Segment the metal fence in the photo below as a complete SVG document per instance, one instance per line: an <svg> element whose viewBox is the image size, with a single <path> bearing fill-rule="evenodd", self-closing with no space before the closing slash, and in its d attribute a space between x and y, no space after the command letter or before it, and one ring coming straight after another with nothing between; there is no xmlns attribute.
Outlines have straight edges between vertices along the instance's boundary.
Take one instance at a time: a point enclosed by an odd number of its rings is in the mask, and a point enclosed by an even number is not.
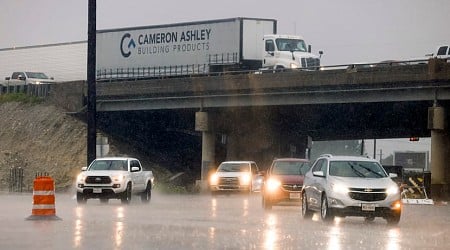
<svg viewBox="0 0 450 250"><path fill-rule="evenodd" d="M9 183L9 192L22 192L24 188L24 170L20 167L12 167L14 168L10 168Z"/></svg>

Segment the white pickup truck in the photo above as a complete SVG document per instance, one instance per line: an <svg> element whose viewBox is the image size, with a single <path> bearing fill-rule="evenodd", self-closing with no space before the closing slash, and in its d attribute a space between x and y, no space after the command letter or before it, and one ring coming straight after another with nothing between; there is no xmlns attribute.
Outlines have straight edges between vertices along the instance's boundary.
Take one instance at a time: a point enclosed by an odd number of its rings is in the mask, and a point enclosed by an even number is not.
<svg viewBox="0 0 450 250"><path fill-rule="evenodd" d="M46 84L55 83L55 81L52 77L48 77L45 73L39 72L32 72L23 71L19 72L13 72L11 76L12 77L5 77L5 81L0 85L9 86L23 85L36 84Z"/></svg>
<svg viewBox="0 0 450 250"><path fill-rule="evenodd" d="M81 173L77 176L76 185L77 192L76 197L79 204L87 203L87 199L94 198L98 198L102 202L106 203L110 199L120 199L123 204L128 204L131 200L132 194L139 194L142 202L149 202L151 198L151 194L154 184L154 177L152 171L148 170L144 170L139 160L134 158L121 157L96 158L88 167L83 167Z"/></svg>

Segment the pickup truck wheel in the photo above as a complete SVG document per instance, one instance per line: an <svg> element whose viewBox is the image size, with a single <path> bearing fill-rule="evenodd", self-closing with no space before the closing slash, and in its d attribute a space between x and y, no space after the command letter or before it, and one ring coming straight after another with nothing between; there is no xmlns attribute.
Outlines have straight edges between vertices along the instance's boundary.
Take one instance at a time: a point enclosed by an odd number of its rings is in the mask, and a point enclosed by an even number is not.
<svg viewBox="0 0 450 250"><path fill-rule="evenodd" d="M131 183L128 183L127 185L127 189L122 193L121 202L123 204L129 204L131 200L131 192L132 190Z"/></svg>
<svg viewBox="0 0 450 250"><path fill-rule="evenodd" d="M151 198L151 184L152 183L148 182L145 190L141 195L141 201L145 203L146 203L150 202Z"/></svg>
<svg viewBox="0 0 450 250"><path fill-rule="evenodd" d="M87 200L84 195L83 193L77 192L76 199L77 197L77 203L80 204L86 204Z"/></svg>

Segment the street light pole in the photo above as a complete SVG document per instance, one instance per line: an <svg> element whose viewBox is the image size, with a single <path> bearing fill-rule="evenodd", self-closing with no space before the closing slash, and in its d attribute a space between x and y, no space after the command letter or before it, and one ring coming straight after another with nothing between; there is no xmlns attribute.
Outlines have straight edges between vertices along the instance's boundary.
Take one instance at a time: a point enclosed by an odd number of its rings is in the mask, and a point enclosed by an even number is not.
<svg viewBox="0 0 450 250"><path fill-rule="evenodd" d="M96 18L96 0L88 0L88 39L87 72L87 83L88 87L87 96L87 166L96 158L96 84Z"/></svg>

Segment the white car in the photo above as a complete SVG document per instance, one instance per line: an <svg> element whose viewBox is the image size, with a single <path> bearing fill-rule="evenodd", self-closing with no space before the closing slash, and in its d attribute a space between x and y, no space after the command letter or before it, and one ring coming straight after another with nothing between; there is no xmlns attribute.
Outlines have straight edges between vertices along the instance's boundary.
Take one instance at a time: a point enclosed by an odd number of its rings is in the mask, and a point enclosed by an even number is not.
<svg viewBox="0 0 450 250"><path fill-rule="evenodd" d="M214 194L219 191L245 191L250 193L256 191L260 191L262 183L263 177L258 168L256 163L252 161L225 161L220 164L215 173L210 176L209 182L211 193Z"/></svg>
<svg viewBox="0 0 450 250"><path fill-rule="evenodd" d="M335 156L327 154L319 157L314 163L310 170L306 173L303 184L302 195L302 214L303 218L311 218L313 211L319 211L322 221L332 221L335 216L362 216L368 221L372 221L376 217L383 217L390 224L397 224L400 220L402 207L399 188L397 184L391 179L395 174L388 175L378 161L364 157L344 156Z"/></svg>

